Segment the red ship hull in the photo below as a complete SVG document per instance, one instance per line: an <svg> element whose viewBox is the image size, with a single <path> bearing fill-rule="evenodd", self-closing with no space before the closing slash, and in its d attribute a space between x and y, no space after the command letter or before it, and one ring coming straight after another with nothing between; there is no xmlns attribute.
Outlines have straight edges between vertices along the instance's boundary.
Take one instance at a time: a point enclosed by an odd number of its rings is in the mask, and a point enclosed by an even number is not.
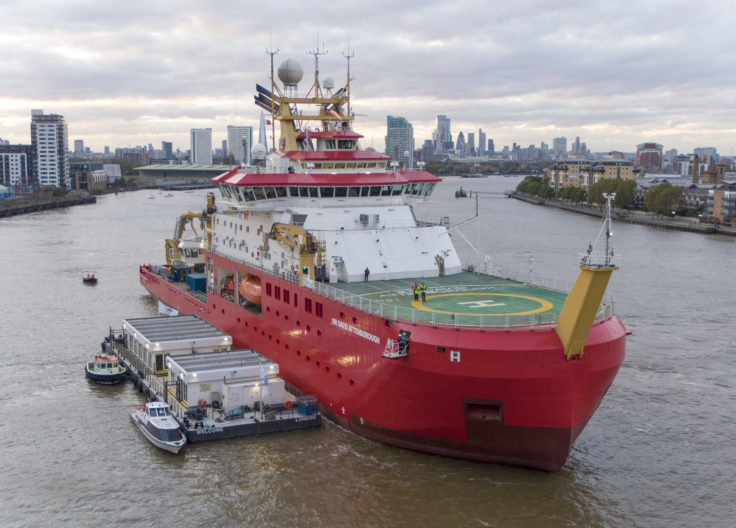
<svg viewBox="0 0 736 528"><path fill-rule="evenodd" d="M581 359L568 361L552 324L518 329L474 329L424 325L378 316L318 295L306 288L208 253L218 267L260 275L265 292L260 316L216 295L208 294L206 304L144 267L140 271L140 283L157 299L184 314L195 314L233 336L235 346L254 348L280 365L280 376L302 392L317 395L321 410L329 419L366 438L412 450L472 460L526 466L554 472L562 467L572 446L614 380L625 354L625 328L615 316L593 324ZM383 356L383 343L403 329L411 332L410 356L391 360ZM288 299L268 295L277 288L290 292ZM450 351L459 351L462 361L449 362ZM311 299L309 313L305 309L304 299Z"/></svg>

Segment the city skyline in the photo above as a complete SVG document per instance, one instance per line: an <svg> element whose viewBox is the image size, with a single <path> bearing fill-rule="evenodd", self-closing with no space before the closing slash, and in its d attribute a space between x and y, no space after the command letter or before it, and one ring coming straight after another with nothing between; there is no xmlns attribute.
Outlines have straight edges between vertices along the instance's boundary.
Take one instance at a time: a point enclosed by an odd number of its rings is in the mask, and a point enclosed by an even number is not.
<svg viewBox="0 0 736 528"><path fill-rule="evenodd" d="M402 116L413 125L416 146L431 138L439 114L452 118L452 133L483 130L499 150L515 142L522 145L549 143L556 137L584 137L590 151L635 151L637 143L656 142L685 153L702 146L714 146L724 156L732 155L736 109L728 103L736 94L733 69L710 59L721 56L734 18L726 3L711 2L694 9L688 4L650 0L591 6L563 0L547 10L539 1L496 4L422 2L362 4L348 1L336 9L287 1L284 8L294 17L273 17L257 10L211 9L197 2L132 2L91 2L15 4L2 10L5 26L0 41L10 51L0 60L5 86L0 99L0 137L17 144L29 141L28 115L34 107L65 116L70 140L81 139L94 151L172 141L175 148L187 149L191 128L213 128L213 143L226 136L227 125L257 126L260 112L251 102L256 82L267 83L270 66L266 49L279 49L275 66L288 58L296 59L305 70L304 93L315 61L305 52L323 44L328 53L320 61L321 78L332 77L338 87L345 83L344 51L356 52L351 64L354 112L361 115L355 129L364 135L363 146L383 150L387 115ZM392 29L376 38L378 25Z"/></svg>

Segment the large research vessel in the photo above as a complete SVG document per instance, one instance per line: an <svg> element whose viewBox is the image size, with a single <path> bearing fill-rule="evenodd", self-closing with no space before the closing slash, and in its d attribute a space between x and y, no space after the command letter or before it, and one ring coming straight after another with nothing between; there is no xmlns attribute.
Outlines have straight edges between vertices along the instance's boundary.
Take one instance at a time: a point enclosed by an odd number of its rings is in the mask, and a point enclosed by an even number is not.
<svg viewBox="0 0 736 528"><path fill-rule="evenodd" d="M216 204L212 194L205 210L180 217L175 238L167 241L167 266L140 266L140 283L159 301L183 314L195 314L232 336L236 347L252 347L280 365L282 378L304 393L315 394L323 415L359 435L392 445L422 452L557 471L564 464L571 447L611 385L624 358L626 330L602 296L613 268L608 248L597 261L590 252L582 261L580 275L569 294L464 269L446 226L417 222L411 205L428 198L440 179L426 171L401 166L385 154L360 149L350 102L350 55L346 85L337 89L331 79L319 80L319 52L315 52L315 79L303 96L298 92L303 70L295 60L283 61L274 77L272 61L270 86L256 85L255 103L280 124L280 137L270 153L256 144L253 164L240 166L213 179L222 196ZM182 224L199 218L204 229L199 238L184 238Z"/></svg>

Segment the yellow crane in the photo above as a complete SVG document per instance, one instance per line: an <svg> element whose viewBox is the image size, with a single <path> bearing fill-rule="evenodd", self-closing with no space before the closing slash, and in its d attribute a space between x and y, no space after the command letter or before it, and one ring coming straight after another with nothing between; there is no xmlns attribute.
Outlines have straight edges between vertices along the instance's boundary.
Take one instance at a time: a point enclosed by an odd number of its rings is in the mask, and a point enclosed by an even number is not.
<svg viewBox="0 0 736 528"><path fill-rule="evenodd" d="M204 233L204 243L205 247L210 247L212 234L211 223L211 215L216 212L215 199L214 193L208 191L207 198L207 208L199 212L195 212L189 211L181 215L177 220L175 229L174 238L165 240L165 253L167 266L171 266L172 262L176 260L181 260L181 254L180 245L182 237L188 223L196 236L199 236L194 225L194 219L200 219L200 228Z"/></svg>
<svg viewBox="0 0 736 528"><path fill-rule="evenodd" d="M280 223L274 223L267 238L281 242L292 250L299 248L300 270L300 284L306 270L309 279L314 280L315 256L317 257L316 266L321 268L324 264L324 242L319 241L310 233L303 228L303 227Z"/></svg>

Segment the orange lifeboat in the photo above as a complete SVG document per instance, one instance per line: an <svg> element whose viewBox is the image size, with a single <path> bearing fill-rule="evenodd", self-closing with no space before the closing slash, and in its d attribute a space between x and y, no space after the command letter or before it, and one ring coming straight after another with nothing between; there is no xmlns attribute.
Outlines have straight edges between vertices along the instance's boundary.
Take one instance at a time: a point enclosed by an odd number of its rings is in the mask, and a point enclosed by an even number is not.
<svg viewBox="0 0 736 528"><path fill-rule="evenodd" d="M240 296L253 304L261 305L262 288L260 278L256 276L247 276L240 281L238 289Z"/></svg>

